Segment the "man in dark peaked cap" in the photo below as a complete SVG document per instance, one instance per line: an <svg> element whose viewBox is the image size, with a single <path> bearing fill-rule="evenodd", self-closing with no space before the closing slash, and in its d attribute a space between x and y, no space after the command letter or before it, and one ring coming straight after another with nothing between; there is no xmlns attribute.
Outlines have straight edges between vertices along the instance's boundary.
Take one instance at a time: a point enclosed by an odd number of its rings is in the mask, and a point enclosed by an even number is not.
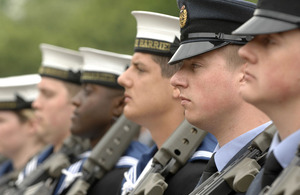
<svg viewBox="0 0 300 195"><path fill-rule="evenodd" d="M300 87L299 83L300 59L299 53L300 32L299 28L300 20L300 2L296 0L290 0L286 1L280 0L260 0L252 18L232 33L238 35L255 36L252 40L239 50L239 55L246 60L245 73L245 81L240 90L242 97L248 102L252 104L267 114L272 119L278 130L274 137L270 147L267 160L263 168L252 183L247 194L259 194L260 190L266 186L271 185L283 169L287 167L295 155L300 139L300 125L298 117L300 113Z"/></svg>
<svg viewBox="0 0 300 195"><path fill-rule="evenodd" d="M247 37L243 36L231 35L232 30L235 29L251 17L255 8L254 4L245 1L235 0L203 0L199 1L187 0L178 0L178 6L180 10L181 42L180 46L171 59L169 63L171 64L182 61L183 63L179 71L176 72L171 79L171 84L180 90L180 94L181 104L184 108L185 117L189 122L199 128L207 131L213 134L218 140L218 144L210 161L200 180L201 183L214 173L218 171L222 171L245 152L253 139L265 129L270 123L268 117L258 109L247 103L239 96L239 88L243 81L244 74L242 70L244 62L238 55L237 51L243 45L247 43Z"/></svg>

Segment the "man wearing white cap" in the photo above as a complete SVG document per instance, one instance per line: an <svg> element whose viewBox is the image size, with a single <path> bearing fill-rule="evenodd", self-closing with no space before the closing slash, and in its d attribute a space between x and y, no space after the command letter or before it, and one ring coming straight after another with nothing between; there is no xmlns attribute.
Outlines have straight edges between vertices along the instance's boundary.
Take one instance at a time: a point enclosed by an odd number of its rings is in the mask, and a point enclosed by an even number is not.
<svg viewBox="0 0 300 195"><path fill-rule="evenodd" d="M174 52L177 48L179 41L179 18L157 13L141 11L133 11L132 13L137 22L137 32L134 49L134 53L130 67L119 77L118 81L125 89L125 102L124 113L127 118L147 128L150 132L155 143L155 145L150 152L142 156L137 166L130 169L125 175L125 181L122 188L122 194L126 194L133 190L142 178L144 173L150 168L153 156L179 125L183 122L184 118L183 110L178 99L172 95L178 93L170 84L170 78L176 71L178 66L169 66L168 62ZM215 146L216 142L212 135L208 134L201 145L198 149L198 155L193 156L187 164L178 171L176 175L170 175L165 181L169 184L164 194L186 194L191 191L196 184Z"/></svg>
<svg viewBox="0 0 300 195"><path fill-rule="evenodd" d="M37 132L44 142L49 146L29 161L26 166L29 171L24 171L19 174L16 184L18 185L22 183L25 178L37 167L36 161L39 159L40 163L39 164L44 162L53 154L60 150L65 139L70 136L71 116L75 107L72 105L71 98L80 90L80 70L83 64L83 60L81 54L77 51L47 44L41 44L40 47L42 54L42 61L39 73L41 76L41 80L38 85L39 94L32 104L32 106L35 110L35 114L37 121Z"/></svg>
<svg viewBox="0 0 300 195"><path fill-rule="evenodd" d="M298 146L300 142L300 125L299 121L300 107L300 87L299 83L300 61L300 49L299 45L300 39L300 32L299 28L300 20L300 1L296 0L291 0L287 1L281 0L259 0L257 7L252 17L246 22L233 32L233 34L245 36L254 36L252 40L239 50L239 55L246 61L245 65L245 83L240 87L240 92L244 100L250 103L267 114L274 123L278 130L273 139L269 150L268 157L263 168L252 183L247 194L258 194L262 189L271 185L278 176L291 162L298 150ZM286 181L290 186L286 188L282 185L282 190L277 194L299 194L299 189L293 192L299 184L299 172L298 177L291 181ZM299 170L299 163L295 168Z"/></svg>
<svg viewBox="0 0 300 195"><path fill-rule="evenodd" d="M125 55L89 48L80 48L84 61L81 78L82 87L78 94L72 99L73 105L76 107L72 117L72 121L71 130L72 134L80 137L89 139L93 149L123 112L124 102L124 88L117 83L117 78L130 65L131 56ZM130 145L125 153L119 160L112 171L108 172L101 179L90 184L91 186L87 194L115 194L117 193L122 180L124 171L136 164L142 153L148 149L146 146L134 141ZM72 165L66 170L64 170L55 189L54 194L64 194L68 192L70 184L80 175L85 159L89 156L91 151L89 151L82 155L82 159Z"/></svg>
<svg viewBox="0 0 300 195"><path fill-rule="evenodd" d="M74 108L70 99L80 90L80 70L83 64L83 60L81 55L79 52L59 47L46 44L41 44L40 48L42 53L42 64L38 73L42 76L42 81L37 85L40 92L38 98L32 103L36 111L36 115L38 122L39 133L44 138L46 143L53 144L54 148L53 147L54 152L58 151L62 145L64 140L70 135L71 118Z"/></svg>
<svg viewBox="0 0 300 195"><path fill-rule="evenodd" d="M9 160L0 167L0 175L1 177L13 171L18 172L22 170L29 159L43 149L45 144L40 136L37 132L36 123L33 110L31 106L32 101L37 97L38 93L37 85L40 81L40 76L35 74L31 75L26 75L9 77L0 79L0 150L1 154L5 155ZM10 178L14 180L15 178Z"/></svg>

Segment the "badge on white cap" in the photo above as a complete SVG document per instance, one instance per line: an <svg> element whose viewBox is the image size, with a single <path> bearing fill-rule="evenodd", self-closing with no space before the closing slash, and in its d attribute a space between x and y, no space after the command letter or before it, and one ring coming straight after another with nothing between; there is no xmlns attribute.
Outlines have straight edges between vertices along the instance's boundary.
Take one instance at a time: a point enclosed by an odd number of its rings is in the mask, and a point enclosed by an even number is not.
<svg viewBox="0 0 300 195"><path fill-rule="evenodd" d="M80 52L60 47L47 44L41 44L40 47L42 54L42 63L39 72L41 76L46 76L77 84L80 84L80 74L83 63L83 59L80 53Z"/></svg>
<svg viewBox="0 0 300 195"><path fill-rule="evenodd" d="M31 103L35 100L39 93L37 88L37 84L40 82L41 78L38 74L30 74L28 75L14 76L10 77L0 78L0 110L17 110L31 107Z"/></svg>
<svg viewBox="0 0 300 195"><path fill-rule="evenodd" d="M131 56L129 55L120 54L91 48L81 47L79 49L82 54L84 60L84 64L82 69L81 82L84 83L93 83L115 88L122 88L117 82L118 77L130 66Z"/></svg>
<svg viewBox="0 0 300 195"><path fill-rule="evenodd" d="M179 18L172 16L153 12L143 11L132 11L132 15L136 18L137 24L137 31L135 43L135 52L141 52L150 53L158 55L168 56L171 57L179 46L180 29Z"/></svg>

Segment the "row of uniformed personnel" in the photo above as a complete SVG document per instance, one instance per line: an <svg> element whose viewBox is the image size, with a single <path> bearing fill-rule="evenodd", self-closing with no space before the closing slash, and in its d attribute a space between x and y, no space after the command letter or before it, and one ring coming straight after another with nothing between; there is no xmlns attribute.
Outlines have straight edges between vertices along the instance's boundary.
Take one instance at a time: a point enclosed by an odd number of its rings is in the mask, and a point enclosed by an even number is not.
<svg viewBox="0 0 300 195"><path fill-rule="evenodd" d="M35 124L18 138L20 145L14 144L14 151L28 151L28 147L37 148L26 155L19 155L15 152L5 153L16 170L22 170L18 175L17 181L10 184L9 188L19 188L33 170L62 149L64 140L71 135L90 140L91 148L69 159L72 165L62 170L61 175L48 181L51 185L47 186L51 194L66 194L72 190L76 180L85 174L83 166L101 139L123 113L130 120L148 129L155 144L150 150L139 142L133 140L113 168L100 179L92 182L87 194L160 194L152 188L148 191L136 192L143 182L154 184L149 180L143 181L152 170L155 163L154 155L162 149L165 142L172 137L174 131L185 119L194 126L209 133L178 171L168 174L169 166L161 173L168 185L163 187L160 193L167 194L206 194L202 190L212 186L215 188L207 194L228 194L243 193L252 194L267 193L266 187L271 185L289 165L295 156L300 140L300 126L297 119L300 90L298 71L300 67L299 50L298 42L300 38L299 24L300 18L300 2L292 0L287 3L281 0L259 0L257 7L251 3L239 0L178 0L180 18L157 13L138 11L132 12L137 21L137 31L133 57L89 48L80 48L78 52L45 44L41 45L43 60L39 72L41 80L37 80L37 75L14 78L6 78L1 81L1 94L6 94L0 104L2 109L11 111L1 111L2 125L6 115L16 114L32 101L36 118L27 124ZM253 139L275 127L276 131L269 144L263 140L268 150L261 151L259 158L253 157L258 165L255 170L246 176L251 178L243 186L239 186L241 180L234 173L233 181L226 180L225 184L216 190L217 182L207 183L217 173L223 173L237 166L239 159L253 150ZM35 100L29 88L38 83L39 95ZM32 155L42 149L45 144L52 144L26 163ZM291 178L295 188L292 194L298 193L296 178ZM26 126L21 119L19 125ZM8 135L2 135L9 142ZM2 172L9 171L2 166ZM5 188L5 192L9 193L10 189ZM289 193L283 190L282 194Z"/></svg>

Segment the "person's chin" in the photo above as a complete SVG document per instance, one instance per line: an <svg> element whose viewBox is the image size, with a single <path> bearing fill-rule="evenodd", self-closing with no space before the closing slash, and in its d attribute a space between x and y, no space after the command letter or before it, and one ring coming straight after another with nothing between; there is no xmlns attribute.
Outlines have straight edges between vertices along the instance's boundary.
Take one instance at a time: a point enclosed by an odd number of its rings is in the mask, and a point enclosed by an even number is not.
<svg viewBox="0 0 300 195"><path fill-rule="evenodd" d="M255 89L252 89L251 86L250 87L247 83L246 85L241 87L240 90L240 92L239 92L243 100L249 103L253 103L255 100L255 94L257 94Z"/></svg>
<svg viewBox="0 0 300 195"><path fill-rule="evenodd" d="M70 130L72 135L78 136L80 134L77 132L80 132L80 130L77 126L73 125L72 125Z"/></svg>
<svg viewBox="0 0 300 195"><path fill-rule="evenodd" d="M134 108L133 110L132 107L126 107L125 105L123 112L123 113L127 119L131 120L131 121L135 122L135 119L140 116L139 113L135 112Z"/></svg>

